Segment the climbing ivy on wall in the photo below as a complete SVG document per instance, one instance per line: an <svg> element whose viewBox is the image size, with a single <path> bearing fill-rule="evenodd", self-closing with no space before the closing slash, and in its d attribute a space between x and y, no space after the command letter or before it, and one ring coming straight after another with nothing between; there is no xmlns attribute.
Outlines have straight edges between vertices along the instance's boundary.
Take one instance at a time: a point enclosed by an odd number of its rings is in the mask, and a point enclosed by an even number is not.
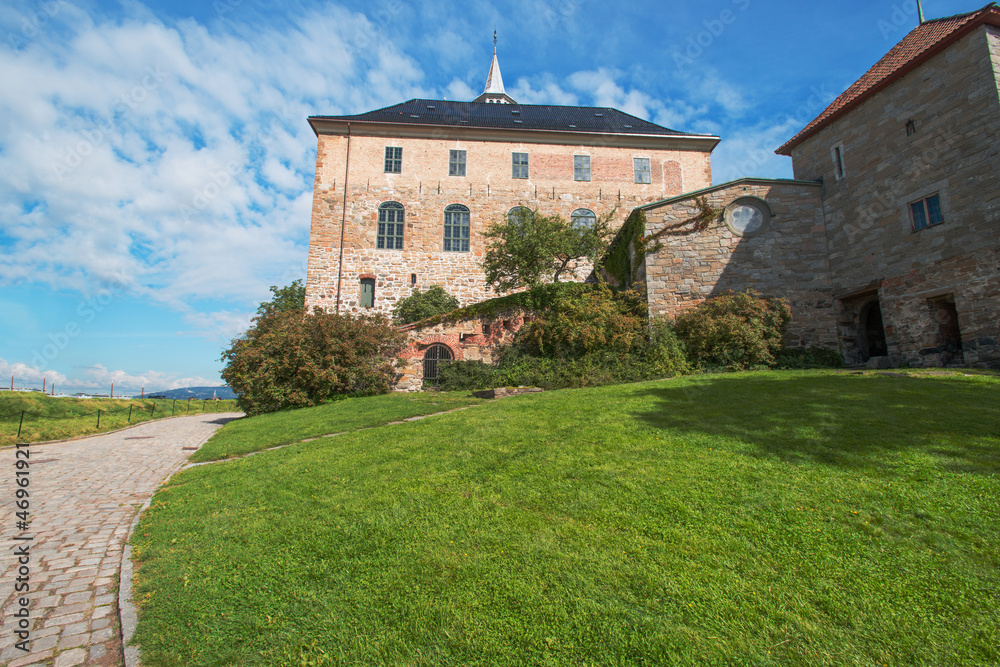
<svg viewBox="0 0 1000 667"><path fill-rule="evenodd" d="M688 235L707 229L714 220L720 219L722 209L711 207L706 197L699 197L694 201L699 213L691 217L670 224L653 234L645 236L647 219L644 210L636 209L627 219L606 256L603 266L605 273L616 279L621 287L628 287L633 282L634 270L644 259L647 254L656 252L664 246L659 241L663 237Z"/></svg>

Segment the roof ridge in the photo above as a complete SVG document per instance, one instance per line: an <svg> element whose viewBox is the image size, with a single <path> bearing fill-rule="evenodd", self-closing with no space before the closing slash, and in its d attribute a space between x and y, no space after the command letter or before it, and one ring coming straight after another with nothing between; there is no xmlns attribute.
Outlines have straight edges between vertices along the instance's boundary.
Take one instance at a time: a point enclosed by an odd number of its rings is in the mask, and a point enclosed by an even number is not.
<svg viewBox="0 0 1000 667"><path fill-rule="evenodd" d="M918 66L976 27L989 21L992 14L1000 20L1000 10L994 1L979 10L924 22L912 29L861 76L828 105L821 113L774 152L780 155L791 155L791 150L841 116L862 103Z"/></svg>

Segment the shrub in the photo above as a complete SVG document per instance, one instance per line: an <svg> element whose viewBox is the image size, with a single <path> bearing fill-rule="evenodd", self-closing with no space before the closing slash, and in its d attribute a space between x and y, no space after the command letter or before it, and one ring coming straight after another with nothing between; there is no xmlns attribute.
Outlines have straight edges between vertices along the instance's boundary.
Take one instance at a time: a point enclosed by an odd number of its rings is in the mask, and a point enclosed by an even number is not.
<svg viewBox="0 0 1000 667"><path fill-rule="evenodd" d="M707 300L694 309L677 317L674 326L676 333L683 342L690 360L701 367L722 367L732 369L745 369L762 366L771 368L776 362L776 355L781 348L783 332L792 313L783 299L764 298L752 290L738 293L730 293Z"/></svg>
<svg viewBox="0 0 1000 667"><path fill-rule="evenodd" d="M827 348L811 347L804 349L782 349L778 354L776 360L776 368L783 369L836 368L840 368L844 366L843 356L839 350Z"/></svg>
<svg viewBox="0 0 1000 667"><path fill-rule="evenodd" d="M459 308L459 302L457 298L449 294L440 285L432 285L425 292L416 287L410 295L398 301L393 308L393 320L398 324L405 324L419 321L432 316L447 313Z"/></svg>
<svg viewBox="0 0 1000 667"><path fill-rule="evenodd" d="M602 284L583 292L557 292L549 307L539 312L536 318L518 331L515 344L523 351L539 357L573 358L603 350L615 351L622 353L632 349L643 337L643 305L640 297L633 291L615 293L606 285Z"/></svg>
<svg viewBox="0 0 1000 667"><path fill-rule="evenodd" d="M404 337L383 317L360 317L327 313L317 310L312 315L300 310L267 310L256 317L250 329L232 341L231 347L223 353L222 359L226 364L221 376L237 394L239 407L250 415L308 406L347 396L383 393L389 390L396 365L394 354L403 344Z"/></svg>

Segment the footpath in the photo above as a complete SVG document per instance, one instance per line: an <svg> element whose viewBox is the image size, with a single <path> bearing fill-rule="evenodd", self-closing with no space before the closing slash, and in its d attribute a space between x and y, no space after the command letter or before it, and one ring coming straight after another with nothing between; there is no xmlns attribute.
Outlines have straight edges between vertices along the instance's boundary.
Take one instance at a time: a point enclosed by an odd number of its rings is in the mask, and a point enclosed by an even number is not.
<svg viewBox="0 0 1000 667"><path fill-rule="evenodd" d="M241 413L214 413L149 422L130 429L71 441L0 450L0 506L4 548L0 563L0 664L8 667L98 665L115 666L125 664L118 593L125 542L138 511L164 481L183 466L187 457L228 420L239 417ZM24 615L18 583L24 584L26 566L29 604L27 611L28 653L18 647ZM24 487L28 494L30 526L24 531L18 525L17 489ZM28 466L17 470L18 451L29 451ZM17 486L17 472L27 472L28 487ZM129 594L130 578L122 584L122 593ZM126 613L125 628L131 624Z"/></svg>

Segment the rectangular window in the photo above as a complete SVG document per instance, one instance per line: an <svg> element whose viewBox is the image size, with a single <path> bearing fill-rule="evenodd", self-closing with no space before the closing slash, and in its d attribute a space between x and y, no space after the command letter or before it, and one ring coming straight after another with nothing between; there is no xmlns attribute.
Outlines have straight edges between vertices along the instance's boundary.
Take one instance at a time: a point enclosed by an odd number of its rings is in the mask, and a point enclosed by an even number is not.
<svg viewBox="0 0 1000 667"><path fill-rule="evenodd" d="M512 178L517 179L529 179L528 153L513 152L512 155Z"/></svg>
<svg viewBox="0 0 1000 667"><path fill-rule="evenodd" d="M574 157L574 181L591 181L590 156L582 156L578 155Z"/></svg>
<svg viewBox="0 0 1000 667"><path fill-rule="evenodd" d="M846 174L843 152L843 144L838 144L831 148L831 156L834 166L834 172L835 180L839 181L845 178Z"/></svg>
<svg viewBox="0 0 1000 667"><path fill-rule="evenodd" d="M449 176L466 176L466 150L450 150L449 165Z"/></svg>
<svg viewBox="0 0 1000 667"><path fill-rule="evenodd" d="M911 215L911 219L914 231L918 231L927 227L943 223L943 217L940 203L940 199L938 193L909 204Z"/></svg>
<svg viewBox="0 0 1000 667"><path fill-rule="evenodd" d="M443 250L447 252L469 252L470 232L470 212L467 206L457 204L446 206L444 218L444 229Z"/></svg>
<svg viewBox="0 0 1000 667"><path fill-rule="evenodd" d="M374 307L375 279L365 278L360 280L360 305L364 308L370 308Z"/></svg>
<svg viewBox="0 0 1000 667"><path fill-rule="evenodd" d="M650 159L648 158L634 158L634 182L638 184L650 184L651 180Z"/></svg>
<svg viewBox="0 0 1000 667"><path fill-rule="evenodd" d="M384 171L387 173L401 173L402 149L401 147L385 147L385 154Z"/></svg>

